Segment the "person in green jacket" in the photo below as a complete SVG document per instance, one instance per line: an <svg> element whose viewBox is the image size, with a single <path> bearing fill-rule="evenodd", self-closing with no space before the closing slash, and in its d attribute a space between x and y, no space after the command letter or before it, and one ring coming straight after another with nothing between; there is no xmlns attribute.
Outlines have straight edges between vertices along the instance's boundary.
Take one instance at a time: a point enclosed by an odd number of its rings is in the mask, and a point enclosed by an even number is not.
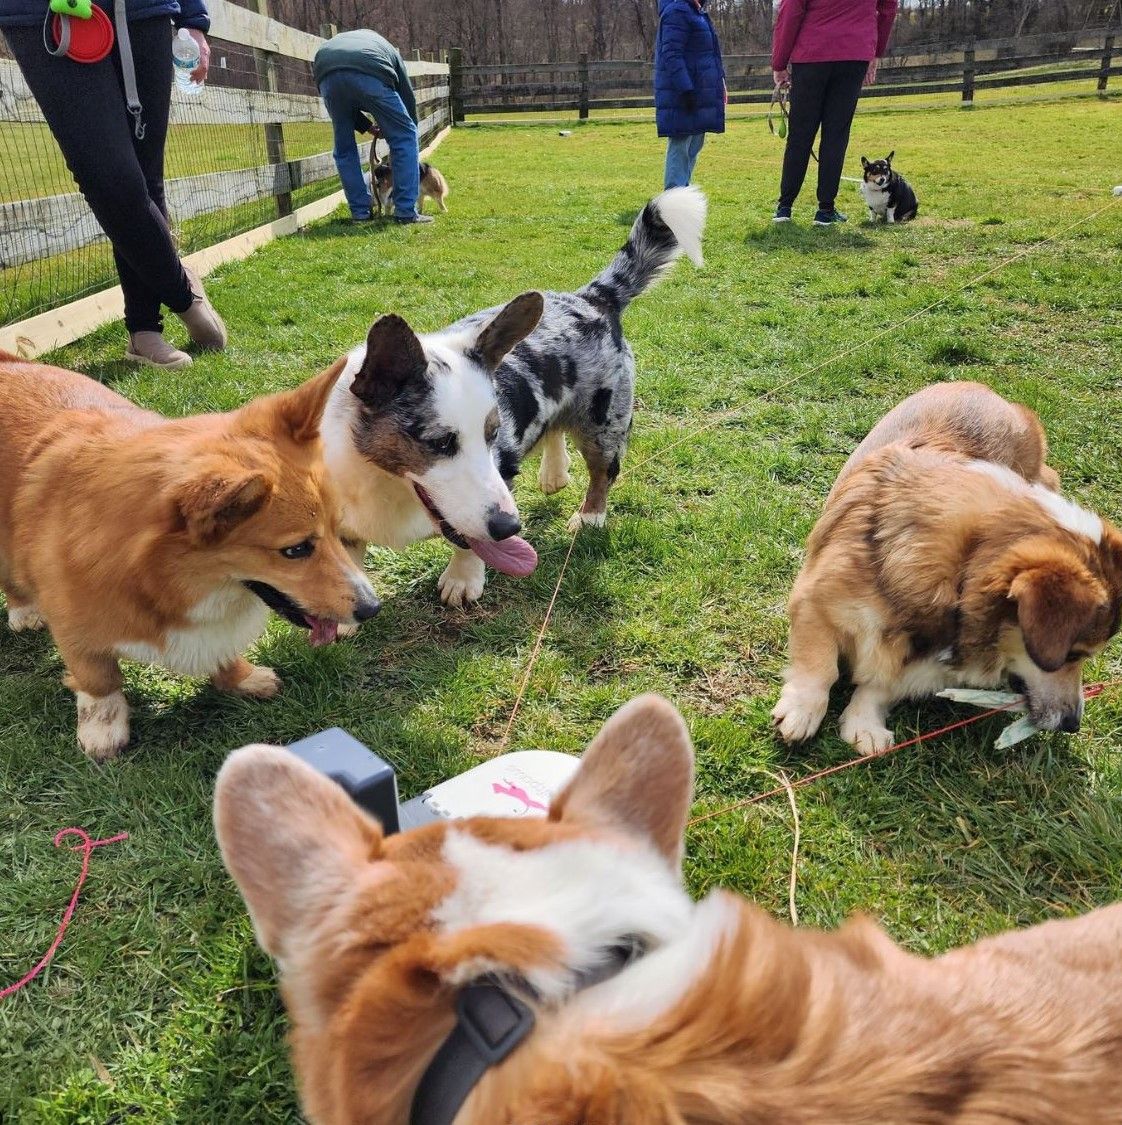
<svg viewBox="0 0 1122 1125"><path fill-rule="evenodd" d="M366 221L372 218L372 196L362 170L354 129L362 127L362 113L371 114L389 146L394 174L393 204L395 222L406 224L431 222L432 218L418 213L419 176L418 121L416 102L401 53L381 35L369 29L358 29L338 34L318 48L313 63L313 74L335 130L333 155L353 220Z"/></svg>

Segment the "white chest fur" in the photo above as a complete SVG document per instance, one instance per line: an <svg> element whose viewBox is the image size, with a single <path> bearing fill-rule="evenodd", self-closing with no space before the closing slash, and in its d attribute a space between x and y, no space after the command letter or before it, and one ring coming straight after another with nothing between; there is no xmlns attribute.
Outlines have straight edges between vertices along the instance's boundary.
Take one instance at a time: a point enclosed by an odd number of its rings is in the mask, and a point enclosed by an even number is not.
<svg viewBox="0 0 1122 1125"><path fill-rule="evenodd" d="M162 646L141 642L125 642L117 645L117 654L125 658L161 666L179 674L195 676L210 675L242 654L264 632L270 610L263 602L238 582L231 581L196 604L189 615L189 625L169 631Z"/></svg>
<svg viewBox="0 0 1122 1125"><path fill-rule="evenodd" d="M864 181L860 184L860 192L868 207L873 211L879 214L886 214L889 202L889 195L887 191L870 182Z"/></svg>
<svg viewBox="0 0 1122 1125"><path fill-rule="evenodd" d="M343 508L344 536L394 549L402 549L410 544L435 535L433 524L409 483L377 467L359 453L354 445L353 428L355 412L349 387L354 375L352 360L348 362L329 399L321 428L325 460Z"/></svg>

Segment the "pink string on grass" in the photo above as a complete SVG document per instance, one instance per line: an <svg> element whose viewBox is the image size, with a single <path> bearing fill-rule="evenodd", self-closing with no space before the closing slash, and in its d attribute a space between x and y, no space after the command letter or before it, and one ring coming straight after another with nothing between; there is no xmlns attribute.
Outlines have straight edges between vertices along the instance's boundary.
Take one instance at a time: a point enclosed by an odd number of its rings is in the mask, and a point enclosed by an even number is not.
<svg viewBox="0 0 1122 1125"><path fill-rule="evenodd" d="M129 834L124 832L108 838L93 840L82 828L70 827L58 832L54 838L54 847L59 847L63 839L72 835L80 837L81 843L68 849L83 852L81 870L70 901L61 919L54 941L38 963L23 977L0 991L0 1001L21 989L37 977L46 967L60 946L75 911L82 887L87 877L91 854L93 849L128 839Z"/></svg>

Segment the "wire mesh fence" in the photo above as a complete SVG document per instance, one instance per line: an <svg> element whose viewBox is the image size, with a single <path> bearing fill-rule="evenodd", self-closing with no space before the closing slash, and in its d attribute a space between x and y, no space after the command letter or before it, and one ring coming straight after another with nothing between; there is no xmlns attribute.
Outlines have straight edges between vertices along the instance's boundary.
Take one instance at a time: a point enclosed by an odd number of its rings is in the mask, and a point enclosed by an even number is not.
<svg viewBox="0 0 1122 1125"><path fill-rule="evenodd" d="M165 157L165 187L172 228L184 255L238 235L339 189L331 154L333 132L312 78L311 57L318 40L223 0L212 3L211 64L206 86L199 95L173 89L171 119ZM73 181L57 145L0 36L0 326L11 325L117 283L111 249ZM413 79L422 121L422 145L448 121L447 77L438 66L413 63L409 68L421 71ZM288 40L277 43L277 31L290 33ZM222 31L244 41L221 38Z"/></svg>

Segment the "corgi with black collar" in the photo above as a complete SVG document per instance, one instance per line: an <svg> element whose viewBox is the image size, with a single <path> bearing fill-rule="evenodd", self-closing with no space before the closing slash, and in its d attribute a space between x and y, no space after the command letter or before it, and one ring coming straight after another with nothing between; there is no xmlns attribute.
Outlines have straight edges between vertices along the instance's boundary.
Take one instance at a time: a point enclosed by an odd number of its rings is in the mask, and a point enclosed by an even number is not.
<svg viewBox="0 0 1122 1125"><path fill-rule="evenodd" d="M859 190L869 209L869 221L874 222L880 217L889 223L901 223L914 219L918 211L918 200L913 189L903 176L893 170L891 163L895 154L893 149L883 160L869 161L862 155L863 178Z"/></svg>

